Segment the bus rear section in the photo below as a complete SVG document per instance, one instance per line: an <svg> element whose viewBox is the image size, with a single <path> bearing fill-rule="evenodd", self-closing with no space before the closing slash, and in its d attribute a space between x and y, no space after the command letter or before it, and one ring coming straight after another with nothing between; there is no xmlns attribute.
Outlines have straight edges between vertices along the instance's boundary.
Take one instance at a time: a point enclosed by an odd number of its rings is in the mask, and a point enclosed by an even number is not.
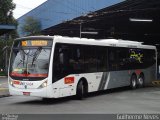
<svg viewBox="0 0 160 120"><path fill-rule="evenodd" d="M9 78L8 76L9 87L9 91L11 95L21 95L32 96L47 97L47 90L50 83L49 82L49 72L50 58L52 47L53 39L39 38L33 37L29 37L31 38L24 38L15 40L13 45L10 59L9 74L8 72Z"/></svg>

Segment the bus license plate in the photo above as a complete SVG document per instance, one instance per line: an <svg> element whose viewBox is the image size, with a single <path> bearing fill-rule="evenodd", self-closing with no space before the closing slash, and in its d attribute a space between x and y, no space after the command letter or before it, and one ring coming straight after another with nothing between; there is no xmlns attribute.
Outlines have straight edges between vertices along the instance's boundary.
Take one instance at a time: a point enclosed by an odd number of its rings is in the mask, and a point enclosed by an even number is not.
<svg viewBox="0 0 160 120"><path fill-rule="evenodd" d="M30 92L23 92L23 95L28 96L30 96Z"/></svg>

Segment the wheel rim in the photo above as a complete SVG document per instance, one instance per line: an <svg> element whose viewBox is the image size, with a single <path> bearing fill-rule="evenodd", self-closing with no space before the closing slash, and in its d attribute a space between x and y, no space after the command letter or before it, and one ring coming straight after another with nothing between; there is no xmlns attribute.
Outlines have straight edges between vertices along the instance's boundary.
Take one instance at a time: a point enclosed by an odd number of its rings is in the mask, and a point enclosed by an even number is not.
<svg viewBox="0 0 160 120"><path fill-rule="evenodd" d="M135 78L133 79L132 80L132 86L135 87L136 86L136 82Z"/></svg>
<svg viewBox="0 0 160 120"><path fill-rule="evenodd" d="M143 78L141 77L137 80L139 81L139 85L142 86L143 84Z"/></svg>
<svg viewBox="0 0 160 120"><path fill-rule="evenodd" d="M81 87L82 87L81 90L81 94L83 98L84 92L84 90L83 83Z"/></svg>
<svg viewBox="0 0 160 120"><path fill-rule="evenodd" d="M138 84L139 88L145 87L144 86L144 76L140 76L138 79Z"/></svg>

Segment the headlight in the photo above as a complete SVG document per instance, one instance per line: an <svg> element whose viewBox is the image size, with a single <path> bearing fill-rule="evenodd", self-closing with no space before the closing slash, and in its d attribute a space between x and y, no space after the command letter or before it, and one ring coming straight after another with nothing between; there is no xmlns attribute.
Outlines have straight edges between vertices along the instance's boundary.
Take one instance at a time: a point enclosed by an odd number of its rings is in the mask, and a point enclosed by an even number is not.
<svg viewBox="0 0 160 120"><path fill-rule="evenodd" d="M46 87L47 87L47 81L43 82L38 88L39 89Z"/></svg>
<svg viewBox="0 0 160 120"><path fill-rule="evenodd" d="M14 87L15 87L12 80L9 80L9 84Z"/></svg>

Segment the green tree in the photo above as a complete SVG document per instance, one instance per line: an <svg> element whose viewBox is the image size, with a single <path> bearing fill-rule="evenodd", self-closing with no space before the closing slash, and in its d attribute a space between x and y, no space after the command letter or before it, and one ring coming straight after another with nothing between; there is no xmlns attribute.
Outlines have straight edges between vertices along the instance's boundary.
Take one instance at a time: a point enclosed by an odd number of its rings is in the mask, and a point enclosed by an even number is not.
<svg viewBox="0 0 160 120"><path fill-rule="evenodd" d="M13 10L14 10L16 6L13 2L13 0L0 0L0 24L11 25L9 24L17 26L18 24L16 20L13 16ZM6 34L11 37L13 39L17 37L18 37L17 31L15 30L14 30L9 33ZM1 31L0 33L1 35Z"/></svg>
<svg viewBox="0 0 160 120"><path fill-rule="evenodd" d="M24 25L22 27L22 31L23 31L25 35L39 35L41 32L41 24L39 20L30 16L26 18L25 21Z"/></svg>
<svg viewBox="0 0 160 120"><path fill-rule="evenodd" d="M16 6L13 2L13 0L0 0L0 24L5 25L11 25L9 24L17 26L17 21L14 19L13 14L13 10L14 10ZM17 37L17 33L16 30L13 30L13 31L6 33L4 36L0 36L0 56L1 60L0 58L0 68L5 68L6 63L8 63L5 61L8 61L8 57L5 57L9 55L11 43L13 41L12 39L16 37ZM4 34L3 32L1 34L1 30L0 33L0 35L3 33ZM6 70L7 72L7 69Z"/></svg>
<svg viewBox="0 0 160 120"><path fill-rule="evenodd" d="M14 10L16 6L13 2L13 0L0 0L0 24L16 24L16 21L13 16L13 10Z"/></svg>

